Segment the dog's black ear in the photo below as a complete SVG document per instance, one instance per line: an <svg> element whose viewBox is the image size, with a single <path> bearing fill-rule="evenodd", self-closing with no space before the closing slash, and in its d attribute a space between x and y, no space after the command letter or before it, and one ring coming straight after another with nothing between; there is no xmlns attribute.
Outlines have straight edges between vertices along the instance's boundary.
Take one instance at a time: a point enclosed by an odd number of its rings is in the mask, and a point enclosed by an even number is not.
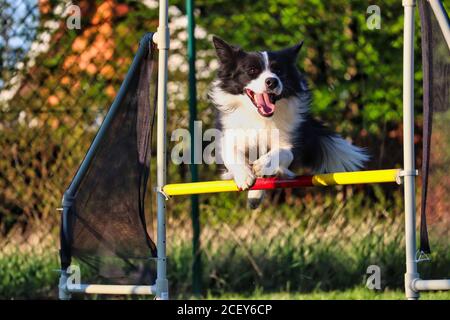
<svg viewBox="0 0 450 320"><path fill-rule="evenodd" d="M286 48L285 51L293 60L296 60L298 56L298 54L301 49L303 45L304 41L300 41L299 43L293 46Z"/></svg>
<svg viewBox="0 0 450 320"><path fill-rule="evenodd" d="M239 47L229 44L225 41L217 36L213 36L213 42L216 52L217 56L221 64L227 64L233 61L233 57L239 52L242 51Z"/></svg>

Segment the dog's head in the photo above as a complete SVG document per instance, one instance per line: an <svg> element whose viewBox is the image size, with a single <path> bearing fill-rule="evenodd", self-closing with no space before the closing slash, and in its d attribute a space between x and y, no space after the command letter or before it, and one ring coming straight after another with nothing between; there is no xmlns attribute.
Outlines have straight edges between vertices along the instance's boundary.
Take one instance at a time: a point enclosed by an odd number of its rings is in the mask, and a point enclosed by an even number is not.
<svg viewBox="0 0 450 320"><path fill-rule="evenodd" d="M217 37L213 37L213 41L220 66L218 72L219 85L222 90L232 95L246 94L250 100L257 109L260 115L264 117L270 117L274 114L276 107L276 102L283 98L288 98L297 94L307 89L301 74L296 66L297 55L302 46L303 42L291 47L276 51L247 52L236 46L232 45Z"/></svg>

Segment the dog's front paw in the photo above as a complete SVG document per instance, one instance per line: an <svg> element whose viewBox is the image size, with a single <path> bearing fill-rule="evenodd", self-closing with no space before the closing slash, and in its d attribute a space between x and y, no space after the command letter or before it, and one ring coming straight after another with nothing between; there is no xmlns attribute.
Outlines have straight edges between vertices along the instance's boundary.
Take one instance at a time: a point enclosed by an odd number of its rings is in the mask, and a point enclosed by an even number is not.
<svg viewBox="0 0 450 320"><path fill-rule="evenodd" d="M253 186L256 180L256 178L249 168L244 168L246 169L239 170L233 174L234 176L234 180L239 189L244 190L246 190Z"/></svg>
<svg viewBox="0 0 450 320"><path fill-rule="evenodd" d="M253 171L257 177L270 176L274 176L274 175L283 177L287 177L292 178L296 176L294 172L293 172L287 168L280 166L275 166L272 158L268 155L264 155L253 163Z"/></svg>
<svg viewBox="0 0 450 320"><path fill-rule="evenodd" d="M277 175L283 177L291 178L295 178L296 176L296 174L290 170L286 168L280 167L277 172Z"/></svg>
<svg viewBox="0 0 450 320"><path fill-rule="evenodd" d="M252 168L255 175L259 177L275 175L277 172L278 166L274 164L271 154L265 154L255 161L253 163Z"/></svg>

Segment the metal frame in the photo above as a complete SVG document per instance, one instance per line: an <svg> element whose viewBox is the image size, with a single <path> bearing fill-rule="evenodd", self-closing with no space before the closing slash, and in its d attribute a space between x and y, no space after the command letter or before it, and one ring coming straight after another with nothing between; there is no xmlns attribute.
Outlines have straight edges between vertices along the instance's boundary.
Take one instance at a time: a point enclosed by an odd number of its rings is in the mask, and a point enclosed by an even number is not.
<svg viewBox="0 0 450 320"><path fill-rule="evenodd" d="M415 0L403 0L404 14L403 84L404 166L404 170L396 169L378 170L298 177L293 179L258 179L255 189L271 189L279 187L324 186L342 184L395 182L400 183L402 176L404 184L406 261L405 286L405 294L407 299L419 299L419 291L432 290L450 290L450 279L432 280L421 280L417 270L416 249L416 234L415 177L417 173L415 166L414 141L414 16ZM240 191L233 181L215 181L181 184L166 184L166 132L167 110L167 68L169 44L168 13L168 0L160 0L159 13L159 27L152 40L158 45L159 55L158 78L157 127L157 250L157 278L154 286L81 285L68 287L66 270L62 270L59 285L60 299L69 299L71 292L98 294L155 294L158 299L169 299L166 269L167 262L166 251L166 206L165 202L169 196L206 193L213 192L227 192ZM450 35L448 19L439 0L427 0L430 4L442 30L447 43L450 49ZM85 159L89 159L102 137L103 127L107 127L109 121L107 116ZM86 168L82 165L68 190L68 196L75 189ZM115 100L119 102L124 93L122 89ZM113 114L119 103L114 103L111 109ZM133 62L131 68L135 68L137 63ZM127 76L124 83L129 80Z"/></svg>
<svg viewBox="0 0 450 320"><path fill-rule="evenodd" d="M157 43L159 53L158 64L158 90L157 115L157 190L160 190L166 183L166 133L167 111L167 90L168 68L168 55L170 36L168 25L168 0L159 0L159 25L156 35L153 40ZM166 210L165 197L160 191L157 194L157 266L156 295L158 299L167 300L169 297L167 275L166 238Z"/></svg>
<svg viewBox="0 0 450 320"><path fill-rule="evenodd" d="M404 35L403 58L403 109L404 143L404 168L405 172L410 173L415 171L414 136L414 26L414 14L415 0L403 0L404 14ZM412 300L419 299L419 291L442 290L450 290L450 279L432 280L421 280L417 269L416 246L416 217L415 184L415 177L411 174L406 174L404 178L405 231L406 261L405 286L405 294L407 299ZM449 29L448 20L444 21L445 14L443 11L442 4L437 0L428 0L438 20L443 33L450 49L449 38Z"/></svg>
<svg viewBox="0 0 450 320"><path fill-rule="evenodd" d="M63 201L63 209L61 218L63 222L61 226L65 228L68 226L69 216L69 211L71 204L71 200L75 194L92 161L99 146L105 135L107 130L116 114L125 96L130 83L143 57L146 52L154 34L152 33L148 33L141 39L138 50L135 56L128 72L121 86L119 91L110 108L96 135L72 181L64 194ZM68 283L69 276L67 270L61 270L58 288L59 288L59 299L64 300L71 299L71 292L81 292L70 287ZM90 292L100 285L86 285L84 284L80 287L88 289L89 293L97 293L95 292ZM108 288L113 291L122 290L112 288L122 286L102 286L102 288ZM63 235L67 237L70 233L64 230ZM65 240L69 242L70 238ZM108 289L101 289L104 291Z"/></svg>
<svg viewBox="0 0 450 320"><path fill-rule="evenodd" d="M403 56L403 115L404 139L403 144L404 170L411 171L415 170L414 137L414 25L414 14L415 0L403 0L404 12L404 33ZM418 298L418 293L411 289L410 283L413 279L418 278L416 258L415 256L416 248L415 215L415 177L407 174L404 178L404 194L405 216L406 263L405 286L405 292L407 299Z"/></svg>

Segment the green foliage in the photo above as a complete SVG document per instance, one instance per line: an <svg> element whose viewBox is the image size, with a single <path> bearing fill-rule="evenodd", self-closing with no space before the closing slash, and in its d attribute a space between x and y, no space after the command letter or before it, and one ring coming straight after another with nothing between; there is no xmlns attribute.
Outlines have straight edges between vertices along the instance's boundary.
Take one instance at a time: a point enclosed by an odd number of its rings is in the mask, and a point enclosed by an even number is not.
<svg viewBox="0 0 450 320"><path fill-rule="evenodd" d="M220 0L196 1L196 24L208 33L198 39L198 116L205 130L214 125L213 109L206 96L214 72L210 66L215 57L209 35L216 34L247 49L281 48L305 39L298 66L303 69L310 81L314 96L313 111L333 128L367 148L373 160L369 168L392 167L399 165L402 158L398 131L401 113L402 5L396 0L385 1L381 6L382 22L381 30L370 30L365 26L367 2L338 0L331 2L298 0L240 1L229 5L228 1ZM23 89L17 93L7 105L0 105L4 112L0 123L2 152L0 163L0 189L5 190L0 196L1 233L6 233L16 221L26 222L31 217L50 219L55 218L54 208L59 206L62 194L83 158L128 68L140 38L146 31L156 31L158 11L135 1L124 1L128 11L124 14L113 11L112 18L105 18L112 9L103 1L85 2L82 30L63 30L53 36L48 53L37 55L34 69L24 70ZM188 126L186 72L181 66L170 72L170 82L168 131ZM186 62L185 26L180 24L172 29L172 44L171 57L179 56L182 64ZM188 180L187 166L175 166L169 165L169 182ZM203 165L199 169L201 180L217 179L216 167ZM233 210L223 199L236 196L226 195L217 199L217 206ZM50 14L43 14L40 22L43 32L46 20L56 19ZM184 1L174 1L180 10L184 10ZM183 14L179 12L171 15L172 22ZM179 212L186 212L186 207L180 208Z"/></svg>
<svg viewBox="0 0 450 320"><path fill-rule="evenodd" d="M48 29L48 21L57 22L59 18L50 11L42 12L39 21L39 31L46 34L50 39L48 51L36 55L34 63L22 70L14 70L20 82L20 88L10 101L0 100L0 143L1 147L0 168L0 235L6 235L16 222L26 224L34 218L50 222L58 216L55 210L60 204L62 196L76 170L81 162L128 69L141 37L150 30L155 30L158 13L135 1L127 1L127 14L114 12L119 6L111 7L113 2L97 1L84 1L82 5L83 24L81 30L67 30L63 20L60 27L57 32ZM21 36L34 35L37 46L43 46L33 30L25 30ZM61 4L59 0L48 3L50 10ZM6 89L12 89L15 84L7 82ZM33 8L37 12L45 6Z"/></svg>
<svg viewBox="0 0 450 320"><path fill-rule="evenodd" d="M277 49L293 45L301 40L305 41L300 57L299 66L309 78L314 94L313 111L322 118L346 133L355 136L364 128L376 135L382 134L379 124L386 121L397 122L401 120L402 55L403 19L401 2L394 0L384 1L381 5L381 29L369 30L366 24L367 1L345 1L277 0L259 1L245 0L226 5L226 0L209 1L196 1L202 13L197 19L197 23L209 31L243 47L248 50ZM417 65L417 71L420 76L420 65Z"/></svg>
<svg viewBox="0 0 450 320"><path fill-rule="evenodd" d="M0 299L37 298L57 298L57 287L59 275L59 263L56 253L50 248L46 248L52 251L39 252L29 251L24 252L19 250L7 253L0 252Z"/></svg>

